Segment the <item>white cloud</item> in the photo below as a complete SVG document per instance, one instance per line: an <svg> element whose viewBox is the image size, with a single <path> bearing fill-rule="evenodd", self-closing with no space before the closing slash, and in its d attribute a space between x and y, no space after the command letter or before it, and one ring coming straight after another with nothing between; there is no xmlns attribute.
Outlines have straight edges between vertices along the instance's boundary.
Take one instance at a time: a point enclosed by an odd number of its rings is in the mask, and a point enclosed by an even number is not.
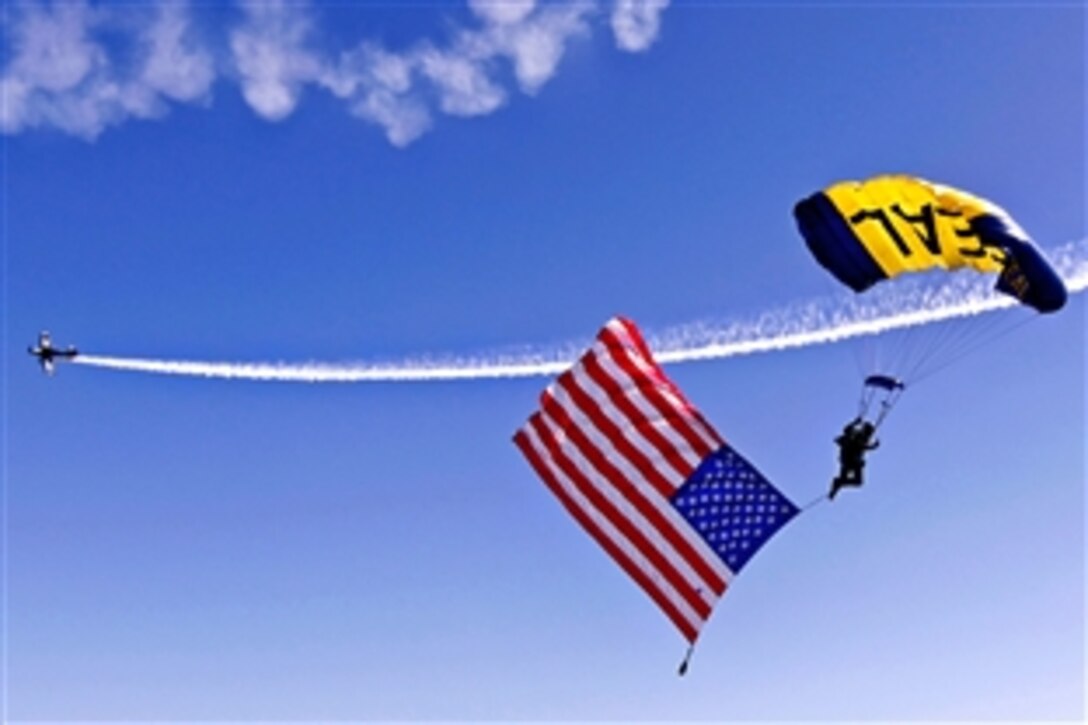
<svg viewBox="0 0 1088 725"><path fill-rule="evenodd" d="M469 6L476 15L485 21L497 24L510 24L522 21L536 6L535 0L469 0Z"/></svg>
<svg viewBox="0 0 1088 725"><path fill-rule="evenodd" d="M561 5L550 6L523 22L490 29L488 33L489 41L496 51L510 57L514 63L515 73L522 90L531 94L537 92L555 73L570 38L590 33L586 18L594 10L590 2L570 2Z"/></svg>
<svg viewBox="0 0 1088 725"><path fill-rule="evenodd" d="M52 14L43 8L27 6L15 40L15 58L11 65L13 75L18 75L21 81L48 92L62 92L78 85L102 60L101 52L87 37L89 28L93 23L93 12L82 2L58 5Z"/></svg>
<svg viewBox="0 0 1088 725"><path fill-rule="evenodd" d="M500 60L512 61L520 89L532 94L554 75L569 38L589 31L585 19L594 6L588 2L576 2L534 10L531 3L521 4L529 10L519 15L511 13L499 19L489 17L483 28L457 30L445 49L426 42L395 54L367 41L354 50L343 54L337 63L326 63L314 81L348 102L353 115L384 127L389 142L399 146L407 145L434 125L428 101L436 98L438 110L450 115L466 117L490 114L504 105L509 95L496 76Z"/></svg>
<svg viewBox="0 0 1088 725"><path fill-rule="evenodd" d="M611 17L611 23L618 47L629 52L641 52L649 48L656 40L660 32L661 14L670 4L670 0L615 0Z"/></svg>
<svg viewBox="0 0 1088 725"><path fill-rule="evenodd" d="M0 132L14 134L34 127L49 127L90 139L128 118L155 118L165 115L173 103L209 103L211 88L218 78L234 82L253 111L268 121L286 120L298 107L307 89L320 89L341 100L350 115L381 127L391 144L405 147L432 128L438 113L469 118L493 113L507 104L515 91L533 95L554 77L572 39L590 34L601 0L566 0L554 4L532 0L467 0L474 25L450 27L444 40L422 39L395 52L366 37L347 50L330 49L307 0L237 0L240 19L214 37L199 37L194 31L189 4L179 0L148 0L148 4L99 4L81 0L28 0L10 7L2 29L9 49L0 77ZM660 16L669 0L616 0L610 17L618 46L631 51L647 49L659 34Z"/></svg>
<svg viewBox="0 0 1088 725"><path fill-rule="evenodd" d="M418 54L421 73L434 83L440 94L440 106L443 111L452 115L465 116L483 115L493 112L505 102L506 92L489 79L483 63L456 51L449 52L427 49Z"/></svg>
<svg viewBox="0 0 1088 725"><path fill-rule="evenodd" d="M239 74L244 98L257 113L268 120L281 120L293 112L298 103L303 85L316 80L321 73L321 63L316 54L304 46L311 29L311 22L305 5L285 0L246 0L241 4L246 20L231 33L230 44L236 68Z"/></svg>
<svg viewBox="0 0 1088 725"><path fill-rule="evenodd" d="M0 111L0 124L5 132L17 132L26 127L49 124L53 120L70 132L93 136L85 121L69 118L58 112L65 99L77 93L80 86L104 61L103 52L87 38L93 15L88 7L81 3L59 5L52 13L35 6L12 8L19 21L4 29L9 37L12 57L0 81L3 101Z"/></svg>
<svg viewBox="0 0 1088 725"><path fill-rule="evenodd" d="M215 71L211 56L187 37L188 21L184 7L176 3L165 3L159 6L157 19L142 32L148 52L140 77L145 85L176 101L194 101L205 97L215 77Z"/></svg>
<svg viewBox="0 0 1088 725"><path fill-rule="evenodd" d="M422 103L402 97L385 89L373 90L362 96L350 106L353 115L380 125L384 128L388 141L395 146L403 148L413 142L430 128L432 123L430 114Z"/></svg>
<svg viewBox="0 0 1088 725"><path fill-rule="evenodd" d="M365 42L355 50L343 55L338 67L326 69L319 82L336 96L346 100L352 115L383 127L390 144L404 148L432 126L431 116L424 102L413 93L414 59L391 53Z"/></svg>
<svg viewBox="0 0 1088 725"><path fill-rule="evenodd" d="M214 76L210 57L189 39L189 24L186 5L175 3L154 7L149 18L136 13L123 24L114 10L94 8L82 1L46 5L26 4L13 7L4 31L11 44L11 56L0 78L0 131L13 134L32 127L52 127L89 139L97 137L109 124L118 123L129 117L150 118L166 113L166 99L190 102L206 97ZM134 27L132 60L124 64L112 60L103 43L95 39L96 33Z"/></svg>

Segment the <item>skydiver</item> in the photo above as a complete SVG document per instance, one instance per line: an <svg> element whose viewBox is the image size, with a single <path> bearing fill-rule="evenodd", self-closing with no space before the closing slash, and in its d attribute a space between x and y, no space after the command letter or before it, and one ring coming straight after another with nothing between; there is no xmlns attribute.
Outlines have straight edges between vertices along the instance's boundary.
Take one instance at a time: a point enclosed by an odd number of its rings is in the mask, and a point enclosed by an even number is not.
<svg viewBox="0 0 1088 725"><path fill-rule="evenodd" d="M859 416L847 424L840 435L834 439L839 448L840 474L833 480L829 498L833 500L840 488L845 486L860 487L863 483L864 456L867 451L876 449L879 445L879 440L872 440L876 429L874 424L864 420Z"/></svg>

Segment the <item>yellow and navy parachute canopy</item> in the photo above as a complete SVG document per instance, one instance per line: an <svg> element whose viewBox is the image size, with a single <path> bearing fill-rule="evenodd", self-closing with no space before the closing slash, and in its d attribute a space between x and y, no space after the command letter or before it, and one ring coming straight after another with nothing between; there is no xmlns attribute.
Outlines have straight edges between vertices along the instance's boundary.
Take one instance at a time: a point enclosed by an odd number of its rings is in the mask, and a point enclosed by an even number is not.
<svg viewBox="0 0 1088 725"><path fill-rule="evenodd" d="M1043 313L1056 311L1064 305L1068 294L1063 282L1025 232L999 206L969 193L907 175L882 175L867 180L836 183L796 203L794 215L812 255L840 281L859 293L883 280L907 273L943 268L951 270L965 268L998 275L996 288Z"/></svg>

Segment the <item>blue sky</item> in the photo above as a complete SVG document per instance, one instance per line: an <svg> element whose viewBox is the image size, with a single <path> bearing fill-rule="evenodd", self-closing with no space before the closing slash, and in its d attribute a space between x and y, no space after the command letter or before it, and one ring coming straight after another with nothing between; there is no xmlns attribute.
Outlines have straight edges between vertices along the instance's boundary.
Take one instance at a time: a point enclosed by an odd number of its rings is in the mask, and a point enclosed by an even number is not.
<svg viewBox="0 0 1088 725"><path fill-rule="evenodd" d="M651 333L702 320L718 326L840 293L799 240L790 211L796 200L834 181L905 171L970 190L1005 206L1047 251L1085 240L1085 7L1075 3L743 3L422 4L408 9L363 3L137 5L33 2L4 6L0 126L4 147L4 345L5 715L12 720L47 719L1082 719L1085 711L1085 314L1079 293L1061 313L1025 324L910 390L883 429L865 487L800 516L746 567L705 628L688 677L674 676L685 645L664 617L562 510L510 442L548 378L400 384L286 384L151 375L69 366L45 379L23 352L41 328L88 353L148 358L342 364L478 354L585 342L611 315L625 314ZM836 468L832 437L854 412L865 341L670 366L666 370L723 435L796 502L818 497Z"/></svg>

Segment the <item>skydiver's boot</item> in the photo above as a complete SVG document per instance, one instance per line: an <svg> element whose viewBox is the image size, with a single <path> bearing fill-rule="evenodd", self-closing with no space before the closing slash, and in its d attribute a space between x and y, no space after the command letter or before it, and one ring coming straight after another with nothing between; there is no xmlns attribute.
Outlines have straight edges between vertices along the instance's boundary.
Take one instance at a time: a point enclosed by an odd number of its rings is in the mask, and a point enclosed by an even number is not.
<svg viewBox="0 0 1088 725"><path fill-rule="evenodd" d="M829 493L829 500L834 500L834 499L838 492L845 484L844 478L839 477L833 478L831 491Z"/></svg>

